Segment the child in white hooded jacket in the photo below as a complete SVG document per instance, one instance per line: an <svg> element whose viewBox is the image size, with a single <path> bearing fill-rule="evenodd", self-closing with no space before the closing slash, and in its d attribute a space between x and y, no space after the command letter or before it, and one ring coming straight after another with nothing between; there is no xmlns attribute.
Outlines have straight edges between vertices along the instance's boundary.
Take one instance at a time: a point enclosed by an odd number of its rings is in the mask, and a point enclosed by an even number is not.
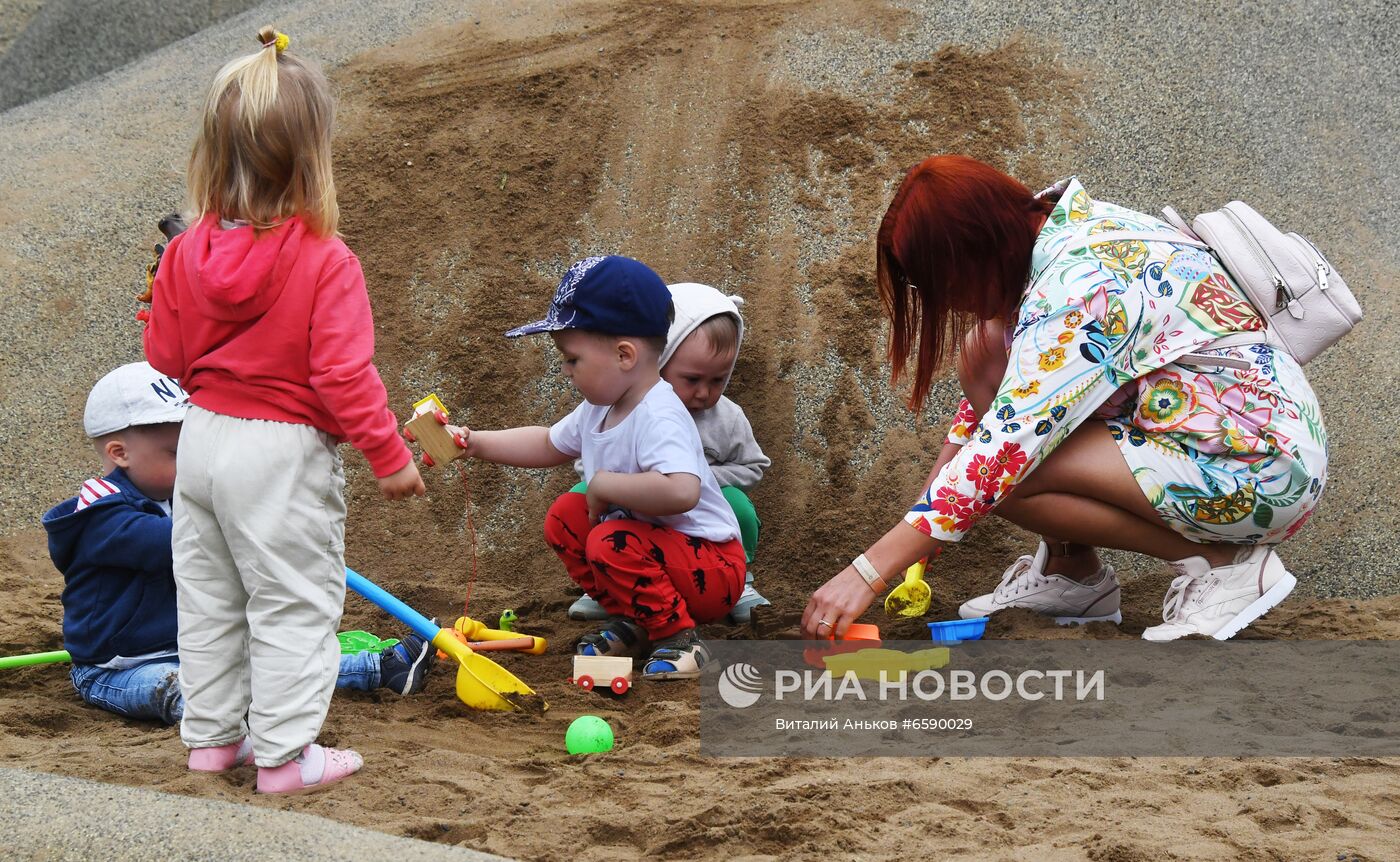
<svg viewBox="0 0 1400 862"><path fill-rule="evenodd" d="M731 378L743 337L742 297L725 295L711 286L695 283L670 284L675 318L668 332L666 349L660 357L661 377L671 385L696 422L708 464L738 520L747 563L752 564L761 524L749 495L771 463L758 444L742 407L723 395ZM754 587L752 570L747 573L744 590L730 615L733 622L746 625L754 607L770 604ZM568 610L573 619L603 619L608 615L592 597L584 593ZM572 490L583 491L583 482Z"/></svg>

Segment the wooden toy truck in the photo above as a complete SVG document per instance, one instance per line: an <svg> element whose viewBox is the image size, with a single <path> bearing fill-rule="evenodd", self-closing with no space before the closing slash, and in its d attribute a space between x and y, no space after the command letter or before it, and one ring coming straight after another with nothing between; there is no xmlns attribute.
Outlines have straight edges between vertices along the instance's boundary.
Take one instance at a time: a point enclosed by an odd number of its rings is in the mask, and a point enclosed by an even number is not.
<svg viewBox="0 0 1400 862"><path fill-rule="evenodd" d="M430 467L438 464L445 465L466 453L457 445L445 427L448 417L446 409L434 393L414 403L414 416L404 426L405 437L421 447L424 453L422 461L425 466Z"/></svg>
<svg viewBox="0 0 1400 862"><path fill-rule="evenodd" d="M598 686L604 686L615 694L624 694L629 690L633 671L633 659L629 657L616 657L574 655L573 660L573 675L569 681L586 690L592 690Z"/></svg>

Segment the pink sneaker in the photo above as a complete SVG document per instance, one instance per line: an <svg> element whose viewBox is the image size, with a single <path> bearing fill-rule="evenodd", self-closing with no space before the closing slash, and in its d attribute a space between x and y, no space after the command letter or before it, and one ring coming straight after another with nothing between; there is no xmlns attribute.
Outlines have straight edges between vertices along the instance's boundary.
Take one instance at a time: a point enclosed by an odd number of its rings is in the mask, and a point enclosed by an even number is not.
<svg viewBox="0 0 1400 862"><path fill-rule="evenodd" d="M356 751L327 748L314 743L305 747L299 756L277 767L260 767L258 773L257 792L269 794L296 794L319 789L335 783L359 771L363 765L363 758Z"/></svg>
<svg viewBox="0 0 1400 862"><path fill-rule="evenodd" d="M240 741L219 746L190 749L187 767L192 771L208 773L222 773L241 765L248 765L253 763L254 756L251 742L246 736Z"/></svg>
<svg viewBox="0 0 1400 862"><path fill-rule="evenodd" d="M1296 586L1296 579L1284 566L1272 546L1259 545L1240 550L1233 563L1213 568L1203 557L1195 556L1170 563L1176 574L1163 604L1163 624L1147 628L1141 636L1147 641L1165 642L1191 635L1204 635L1219 640L1227 640L1286 598Z"/></svg>

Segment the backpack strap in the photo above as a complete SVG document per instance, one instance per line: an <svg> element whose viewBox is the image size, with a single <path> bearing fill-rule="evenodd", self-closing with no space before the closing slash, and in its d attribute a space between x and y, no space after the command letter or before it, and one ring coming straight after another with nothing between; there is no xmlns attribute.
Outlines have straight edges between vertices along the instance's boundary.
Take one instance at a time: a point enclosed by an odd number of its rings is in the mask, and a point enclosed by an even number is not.
<svg viewBox="0 0 1400 862"><path fill-rule="evenodd" d="M1180 214L1172 206L1165 206L1162 211L1164 218L1175 228L1190 237L1199 239L1199 237Z"/></svg>

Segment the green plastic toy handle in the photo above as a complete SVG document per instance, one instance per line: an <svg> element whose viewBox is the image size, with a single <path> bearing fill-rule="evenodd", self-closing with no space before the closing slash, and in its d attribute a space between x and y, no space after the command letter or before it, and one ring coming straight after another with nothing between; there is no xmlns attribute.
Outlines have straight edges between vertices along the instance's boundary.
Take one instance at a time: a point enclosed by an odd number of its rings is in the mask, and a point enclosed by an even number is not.
<svg viewBox="0 0 1400 862"><path fill-rule="evenodd" d="M72 661L69 651L63 650L46 652L0 657L0 670L16 668L34 665Z"/></svg>

